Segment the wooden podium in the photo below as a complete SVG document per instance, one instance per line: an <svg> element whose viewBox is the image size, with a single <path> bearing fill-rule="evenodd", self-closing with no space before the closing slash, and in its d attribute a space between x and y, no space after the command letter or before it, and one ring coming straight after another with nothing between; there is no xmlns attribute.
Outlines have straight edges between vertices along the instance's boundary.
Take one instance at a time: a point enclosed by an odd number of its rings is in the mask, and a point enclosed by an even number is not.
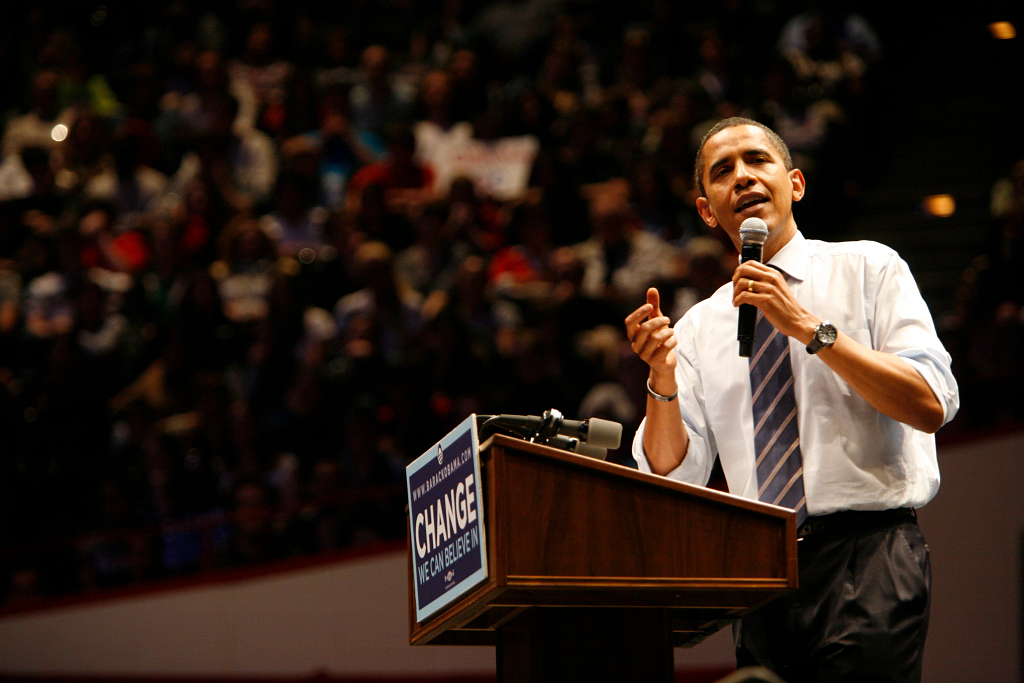
<svg viewBox="0 0 1024 683"><path fill-rule="evenodd" d="M410 561L410 644L494 645L499 682L630 681L672 681L674 647L694 645L732 621L798 586L795 512L497 434L481 445L481 481L489 571L487 580L422 623L415 621Z"/></svg>

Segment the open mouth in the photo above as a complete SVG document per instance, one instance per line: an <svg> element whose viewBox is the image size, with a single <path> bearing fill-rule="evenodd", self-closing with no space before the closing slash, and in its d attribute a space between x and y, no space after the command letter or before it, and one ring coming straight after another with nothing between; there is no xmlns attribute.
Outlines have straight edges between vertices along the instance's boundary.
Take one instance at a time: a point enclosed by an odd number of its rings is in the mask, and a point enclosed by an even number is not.
<svg viewBox="0 0 1024 683"><path fill-rule="evenodd" d="M754 197L751 197L744 200L737 205L734 211L737 213L744 211L749 208L762 204L767 203L768 199L762 196L758 196Z"/></svg>

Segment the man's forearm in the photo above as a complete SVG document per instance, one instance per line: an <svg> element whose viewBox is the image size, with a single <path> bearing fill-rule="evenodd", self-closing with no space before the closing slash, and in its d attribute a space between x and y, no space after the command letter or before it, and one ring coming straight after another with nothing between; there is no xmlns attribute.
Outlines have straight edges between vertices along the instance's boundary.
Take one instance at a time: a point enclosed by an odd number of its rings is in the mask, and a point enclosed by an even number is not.
<svg viewBox="0 0 1024 683"><path fill-rule="evenodd" d="M840 333L835 343L830 348L822 349L817 356L849 384L851 388L874 408L891 418L927 433L934 433L941 427L944 416L943 407L925 380L912 366L896 355L873 350Z"/></svg>
<svg viewBox="0 0 1024 683"><path fill-rule="evenodd" d="M645 453L654 473L664 475L676 468L683 460L688 448L688 436L684 427L679 409L678 397L668 401L660 401L649 395L647 401L646 423L643 439ZM660 378L653 371L650 376L650 386L653 391L664 396L669 396L676 393L677 385L673 378Z"/></svg>

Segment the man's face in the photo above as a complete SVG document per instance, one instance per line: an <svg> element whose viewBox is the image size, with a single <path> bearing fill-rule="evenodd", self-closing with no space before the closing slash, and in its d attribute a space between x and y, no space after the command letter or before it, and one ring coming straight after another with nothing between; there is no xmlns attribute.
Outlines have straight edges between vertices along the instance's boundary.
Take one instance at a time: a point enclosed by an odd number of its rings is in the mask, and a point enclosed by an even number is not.
<svg viewBox="0 0 1024 683"><path fill-rule="evenodd" d="M756 126L742 125L724 129L706 141L703 155L705 167L701 170L706 196L697 199L697 209L707 224L712 227L721 227L739 248L739 225L748 217L759 217L765 221L770 231L766 252L772 243L782 246L795 232L796 226L792 213L792 202L801 200L804 190L804 177L798 169L787 171L781 155L771 144L765 132Z"/></svg>

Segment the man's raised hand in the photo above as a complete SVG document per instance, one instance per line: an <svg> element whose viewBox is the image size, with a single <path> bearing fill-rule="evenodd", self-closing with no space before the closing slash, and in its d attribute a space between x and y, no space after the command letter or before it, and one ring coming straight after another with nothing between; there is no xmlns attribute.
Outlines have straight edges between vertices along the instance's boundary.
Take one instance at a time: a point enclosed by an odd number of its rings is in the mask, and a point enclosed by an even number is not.
<svg viewBox="0 0 1024 683"><path fill-rule="evenodd" d="M626 333L632 348L652 369L652 384L655 377L661 380L658 384L666 383L666 388L675 384L674 375L676 360L673 350L676 345L676 339L668 317L662 314L660 306L660 298L658 290L652 287L647 292L647 302L625 318Z"/></svg>

